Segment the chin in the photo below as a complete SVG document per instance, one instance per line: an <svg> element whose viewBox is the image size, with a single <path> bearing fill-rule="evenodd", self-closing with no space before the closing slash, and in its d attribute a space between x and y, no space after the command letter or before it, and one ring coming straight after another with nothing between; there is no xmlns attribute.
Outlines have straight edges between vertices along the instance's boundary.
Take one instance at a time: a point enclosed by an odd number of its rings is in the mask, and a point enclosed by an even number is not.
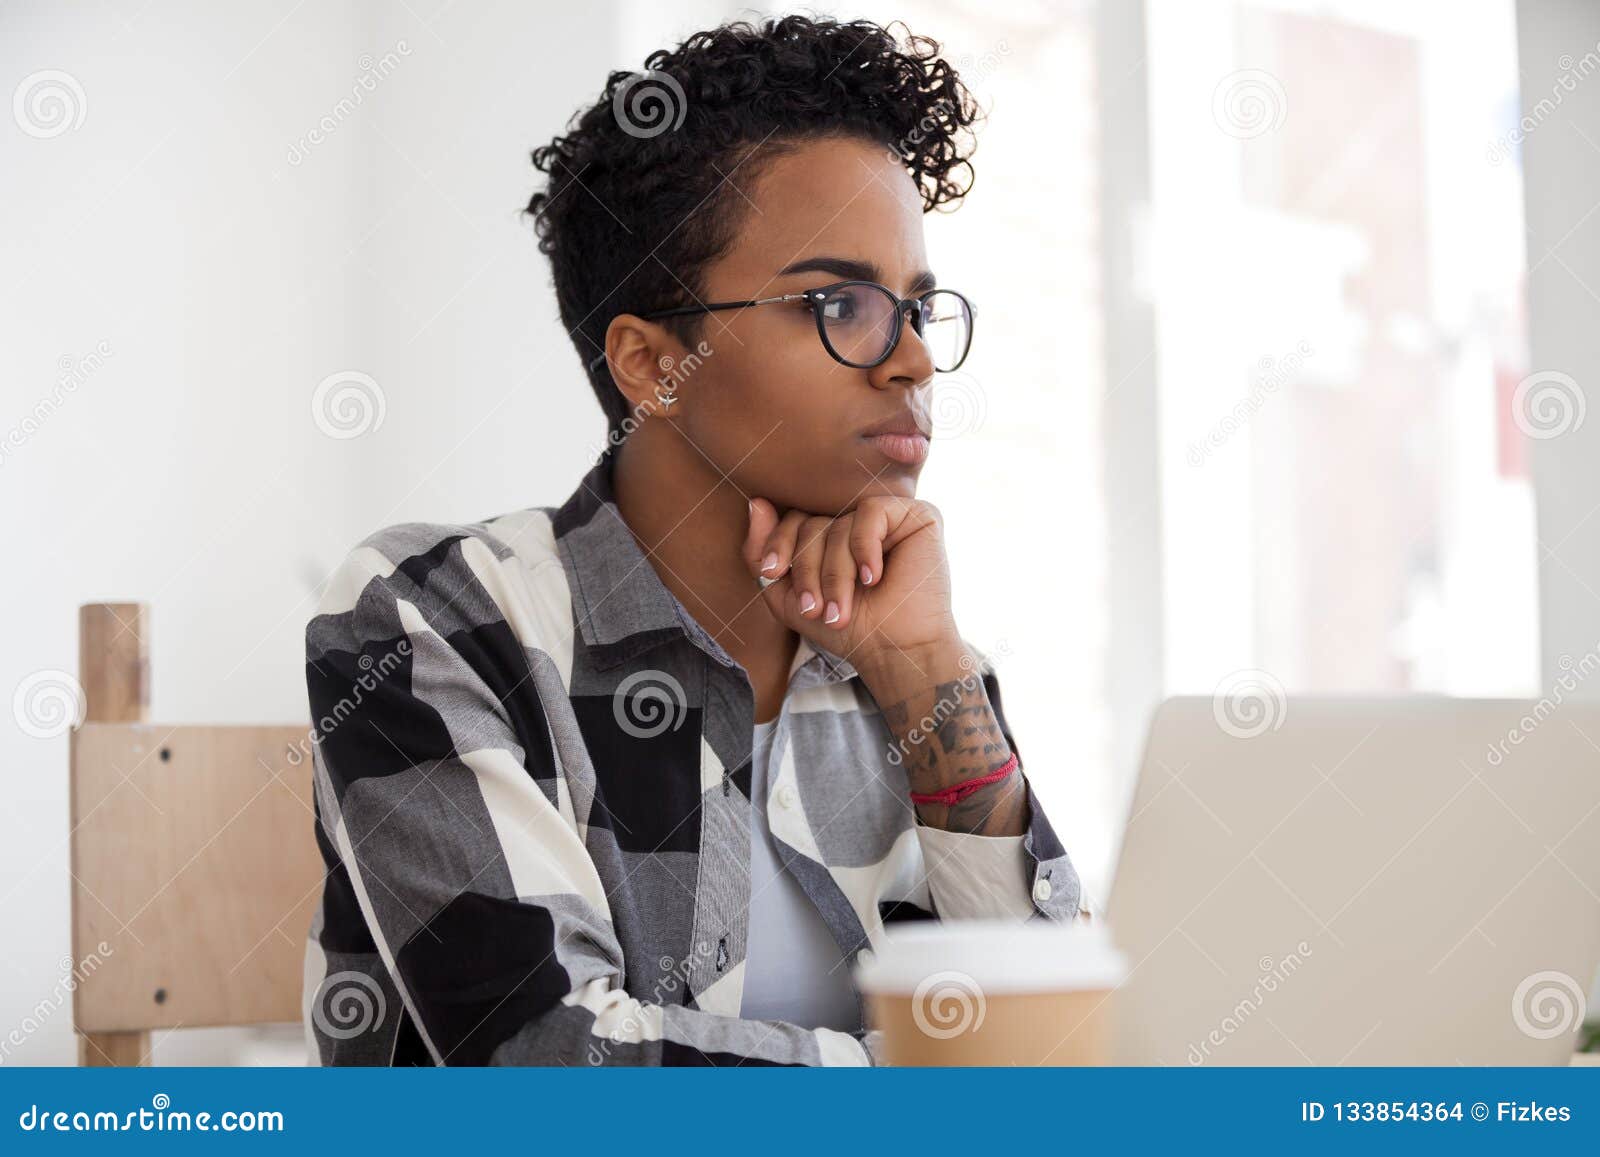
<svg viewBox="0 0 1600 1157"><path fill-rule="evenodd" d="M861 491L852 501L853 505L859 503L861 499L871 496L895 497L908 500L916 497L918 477L919 471L906 471L895 469L883 473Z"/></svg>
<svg viewBox="0 0 1600 1157"><path fill-rule="evenodd" d="M835 518L854 510L862 500L871 497L893 497L910 500L915 498L921 466L909 467L898 464L882 465L869 472L863 454L845 455L837 465L829 469L821 458L815 459L797 491L781 494L774 493L767 495L783 509L793 508ZM807 486L808 482L822 483L826 479L826 486Z"/></svg>

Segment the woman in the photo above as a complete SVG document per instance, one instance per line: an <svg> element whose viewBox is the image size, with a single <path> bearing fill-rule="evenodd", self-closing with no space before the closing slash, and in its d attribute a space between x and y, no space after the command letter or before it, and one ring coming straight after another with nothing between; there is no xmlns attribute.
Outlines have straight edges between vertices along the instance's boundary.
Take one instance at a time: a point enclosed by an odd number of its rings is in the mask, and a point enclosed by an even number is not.
<svg viewBox="0 0 1600 1157"><path fill-rule="evenodd" d="M529 204L562 312L610 427L600 459L565 502L464 525L398 524L371 535L344 560L307 632L320 844L330 873L308 947L308 1030L323 1064L864 1064L875 1058L849 974L853 958L896 919L1074 919L1080 884L1020 768L992 672L956 631L939 513L915 496L928 445L927 395L936 373L961 364L973 333L967 300L937 283L925 256L921 216L967 192L973 100L933 43L871 25L791 18L716 28L650 57L645 75L614 73L601 99L533 159L549 181Z"/></svg>

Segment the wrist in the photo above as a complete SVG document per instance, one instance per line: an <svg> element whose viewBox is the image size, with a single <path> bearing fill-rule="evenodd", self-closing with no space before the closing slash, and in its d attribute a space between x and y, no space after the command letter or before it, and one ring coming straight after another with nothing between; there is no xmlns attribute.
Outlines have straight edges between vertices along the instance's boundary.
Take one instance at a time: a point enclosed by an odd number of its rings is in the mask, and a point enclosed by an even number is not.
<svg viewBox="0 0 1600 1157"><path fill-rule="evenodd" d="M878 648L853 660L853 665L871 694L880 707L907 699L919 692L966 677L978 667L978 659L956 634L944 638L904 648L891 645Z"/></svg>

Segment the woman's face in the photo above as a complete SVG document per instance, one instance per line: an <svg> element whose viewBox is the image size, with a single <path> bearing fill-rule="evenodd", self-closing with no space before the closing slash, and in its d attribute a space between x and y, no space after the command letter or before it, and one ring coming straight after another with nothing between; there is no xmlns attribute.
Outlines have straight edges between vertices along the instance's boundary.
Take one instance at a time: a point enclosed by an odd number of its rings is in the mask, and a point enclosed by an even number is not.
<svg viewBox="0 0 1600 1157"><path fill-rule="evenodd" d="M928 412L934 369L926 348L907 320L892 356L872 369L853 368L834 359L823 346L810 305L796 301L704 315L701 348L712 352L682 375L677 389L686 402L677 426L706 459L746 494L768 498L776 505L832 515L852 508L866 495L913 496L929 443L915 434L931 430ZM823 140L799 145L766 165L757 180L739 183L749 203L732 249L707 271L705 302L776 297L848 279L876 280L908 299L934 286L924 249L922 201L909 175L884 148L854 140ZM901 436L874 437L887 427Z"/></svg>

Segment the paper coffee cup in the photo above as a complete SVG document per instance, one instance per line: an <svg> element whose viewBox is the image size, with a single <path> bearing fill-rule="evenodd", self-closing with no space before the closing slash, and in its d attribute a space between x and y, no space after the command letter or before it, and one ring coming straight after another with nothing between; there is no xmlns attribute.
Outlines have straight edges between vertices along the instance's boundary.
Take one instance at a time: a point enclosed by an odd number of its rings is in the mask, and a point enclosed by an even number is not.
<svg viewBox="0 0 1600 1157"><path fill-rule="evenodd" d="M866 999L870 1028L882 1030L881 1059L889 1065L929 1066L1088 1065L1108 1063L1113 994L1126 975L1126 963L1103 924L1032 921L919 921L887 927L876 948L862 950L853 971L853 980Z"/></svg>

